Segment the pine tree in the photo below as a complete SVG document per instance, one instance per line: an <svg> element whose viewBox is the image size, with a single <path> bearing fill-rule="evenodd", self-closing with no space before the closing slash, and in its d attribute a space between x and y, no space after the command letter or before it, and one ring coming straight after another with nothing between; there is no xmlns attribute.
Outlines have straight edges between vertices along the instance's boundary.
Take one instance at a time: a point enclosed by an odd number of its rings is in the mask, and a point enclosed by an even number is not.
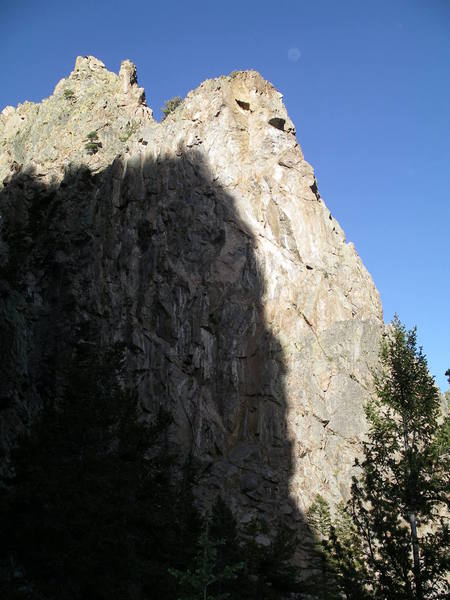
<svg viewBox="0 0 450 600"><path fill-rule="evenodd" d="M169 569L170 574L174 577L178 584L179 593L184 600L224 600L231 597L231 593L226 588L226 584L236 579L237 573L243 569L243 562L229 563L219 558L220 549L226 545L225 539L215 539L210 533L210 520L206 517L198 542L198 550L192 562L192 566L184 570Z"/></svg>
<svg viewBox="0 0 450 600"><path fill-rule="evenodd" d="M24 574L25 588L33 590L32 597L75 598L95 593L100 598L122 594L126 596L132 553L124 524L135 486L137 462L126 459L124 451L129 442L120 435L127 419L132 399L119 387L122 349L114 348L97 357L93 346L79 346L68 370L64 395L57 403L54 398L45 398L41 414L29 436L25 436L13 453L15 476L7 500L7 509L3 515L4 547Z"/></svg>
<svg viewBox="0 0 450 600"><path fill-rule="evenodd" d="M268 538L269 528L263 519L254 519L242 533L238 531L236 521L230 509L219 495L212 508L211 515L204 516L200 535L197 540L197 551L187 567L169 569L178 586L178 597L184 600L198 598L240 600L244 598L248 600L282 600L301 590L297 578L297 568L291 563L296 545L296 535L280 525L272 535L272 539ZM267 543L263 545L258 538L264 535Z"/></svg>
<svg viewBox="0 0 450 600"><path fill-rule="evenodd" d="M447 597L449 560L448 548L449 536L448 516L449 504L449 424L446 418L442 424L440 396L433 377L428 372L426 357L417 345L416 328L408 332L396 317L381 351L381 368L375 379L377 398L367 405L367 416L370 427L368 440L364 445L364 458L360 465L361 477L353 480L350 513L365 550L370 582L374 597L418 600Z"/></svg>
<svg viewBox="0 0 450 600"><path fill-rule="evenodd" d="M368 580L368 576L362 544L356 528L344 504L340 504L336 508L334 520L332 518L330 508L328 504L319 494L308 511L307 520L310 527L315 536L312 551L314 574L307 580L308 590L322 600L337 600L344 597L348 600L363 600L369 597L365 588Z"/></svg>
<svg viewBox="0 0 450 600"><path fill-rule="evenodd" d="M228 593L230 598L235 599L242 597L243 592L247 585L247 579L245 575L245 563L246 559L241 544L241 540L237 528L237 524L232 512L222 497L218 495L212 508L210 521L209 532L211 539L218 543L217 548L217 566L219 571L230 566L234 568L233 577L227 580L223 580L217 583L216 587L218 593Z"/></svg>
<svg viewBox="0 0 450 600"><path fill-rule="evenodd" d="M244 575L247 581L246 593L245 597L254 600L261 598L272 600L284 599L291 594L304 591L297 578L298 568L292 563L297 544L296 532L287 528L281 521L273 525L274 534L269 538L269 527L265 519L253 519L244 530L245 536L242 540L242 554L245 558ZM262 544L259 538L266 537L266 543Z"/></svg>
<svg viewBox="0 0 450 600"><path fill-rule="evenodd" d="M443 416L439 391L428 371L426 357L417 345L416 328L408 332L396 317L380 353L380 369L375 378L376 398L369 402L366 411L369 427L368 439L363 445L365 459L355 465L359 470L359 478L353 477L351 498L347 506L339 508L333 521L326 501L318 499L310 512L310 524L319 537L317 556L322 556L322 575L336 584L336 597L327 582L322 598L344 597L350 600L369 598L389 600L427 600L448 598L449 544L449 475L450 423L448 417Z"/></svg>
<svg viewBox="0 0 450 600"><path fill-rule="evenodd" d="M180 531L188 528L179 509L178 494L171 480L174 459L168 447L167 431L172 419L161 409L151 425L138 422L134 395L123 388L123 348L118 346L105 351L92 344L83 344L77 348L69 366L63 397L57 402L48 397L31 434L23 439L14 452L15 478L3 492L0 520L0 548L3 561L13 567L15 577L0 577L0 591L3 598L33 598L49 600L80 600L87 598L117 600L175 597L175 584L167 569L174 562L184 566L194 553L194 544L185 543L180 549ZM183 510L194 514L196 509L185 506ZM192 539L197 538L198 530L189 534Z"/></svg>

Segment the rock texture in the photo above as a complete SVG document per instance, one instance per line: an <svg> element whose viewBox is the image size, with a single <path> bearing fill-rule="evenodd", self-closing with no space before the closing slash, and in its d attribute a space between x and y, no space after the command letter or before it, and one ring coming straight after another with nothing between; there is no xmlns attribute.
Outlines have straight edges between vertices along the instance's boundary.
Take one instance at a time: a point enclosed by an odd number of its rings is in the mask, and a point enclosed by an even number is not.
<svg viewBox="0 0 450 600"><path fill-rule="evenodd" d="M6 446L32 415L43 392L64 379L64 366L75 343L87 338L103 346L122 339L127 345L130 383L137 388L143 413L154 413L159 403L170 408L176 418L172 434L182 460L193 459L201 474L197 491L199 501L207 503L221 490L243 522L262 512L270 519L280 514L294 527L301 526L303 515L318 492L333 503L348 494L351 467L365 428L363 405L368 395L383 325L379 294L354 248L321 199L312 167L305 161L280 94L254 70L206 81L161 123L155 122L137 83L134 65L125 60L117 77L91 56L78 58L73 72L56 86L54 94L40 104L25 103L16 109L8 107L0 115L1 237L0 241L2 354L1 397L2 436ZM85 149L88 132L95 131L102 146L91 156Z"/></svg>

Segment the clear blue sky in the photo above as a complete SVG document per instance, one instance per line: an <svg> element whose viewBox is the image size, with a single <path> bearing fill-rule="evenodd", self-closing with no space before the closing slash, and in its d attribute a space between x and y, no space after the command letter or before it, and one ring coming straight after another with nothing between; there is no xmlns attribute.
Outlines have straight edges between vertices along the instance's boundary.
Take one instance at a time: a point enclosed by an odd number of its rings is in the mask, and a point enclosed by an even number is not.
<svg viewBox="0 0 450 600"><path fill-rule="evenodd" d="M206 78L254 67L284 94L284 98L306 158L316 170L321 195L356 247L381 293L386 322L397 312L406 326L418 325L419 339L429 359L430 368L442 390L448 388L444 373L450 366L450 197L450 4L449 0L290 0L165 1L31 0L2 0L0 30L0 108L27 100L39 101L52 93L56 82L71 71L77 55L94 54L117 73L121 60L128 57L137 64L139 80L156 115L166 98L185 94Z"/></svg>

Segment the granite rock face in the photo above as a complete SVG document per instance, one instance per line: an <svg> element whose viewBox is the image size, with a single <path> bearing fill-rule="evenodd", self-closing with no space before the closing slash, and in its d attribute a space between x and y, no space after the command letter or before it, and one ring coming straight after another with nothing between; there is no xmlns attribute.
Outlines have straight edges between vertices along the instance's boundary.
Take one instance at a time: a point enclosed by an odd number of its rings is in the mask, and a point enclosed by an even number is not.
<svg viewBox="0 0 450 600"><path fill-rule="evenodd" d="M21 427L26 427L48 386L56 391L74 345L88 338L101 346L118 341L126 342L129 383L137 389L143 414L154 414L159 404L169 407L175 418L172 434L181 460L193 459L200 474L197 496L207 504L220 490L243 522L262 512L269 520L280 514L296 528L317 493L334 502L348 495L351 469L365 425L363 407L369 393L383 327L380 299L370 275L319 195L313 170L304 158L280 94L256 72L248 71L204 82L162 123L155 122L137 83L135 65L125 60L117 77L92 57L78 58L74 71L57 85L53 95L41 103L5 108L0 117L1 230L0 234L2 369L0 387L3 444L8 445ZM94 130L101 145L92 156L85 151L86 135Z"/></svg>

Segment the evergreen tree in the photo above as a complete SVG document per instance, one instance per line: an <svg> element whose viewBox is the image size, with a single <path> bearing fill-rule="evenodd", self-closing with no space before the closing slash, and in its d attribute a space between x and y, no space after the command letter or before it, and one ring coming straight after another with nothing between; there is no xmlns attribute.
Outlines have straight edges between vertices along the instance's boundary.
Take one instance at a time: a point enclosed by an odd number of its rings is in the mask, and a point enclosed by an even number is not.
<svg viewBox="0 0 450 600"><path fill-rule="evenodd" d="M281 523L277 524L273 539L268 539L268 524L263 519L255 519L246 528L242 543L242 554L245 558L245 562L243 576L247 582L243 587L246 593L245 597L254 600L262 598L269 600L280 600L286 598L292 593L303 591L297 579L297 569L292 562L297 544L296 534ZM264 544L260 543L262 535L270 543Z"/></svg>
<svg viewBox="0 0 450 600"><path fill-rule="evenodd" d="M408 332L396 317L392 329L381 349L381 369L375 378L377 397L367 405L367 416L370 427L368 440L364 445L364 458L360 466L361 477L353 480L350 513L364 548L373 597L417 600L447 597L449 560L448 546L449 538L448 514L449 506L449 424L446 418L442 424L440 395L433 378L428 371L426 358L421 349L417 347L416 328Z"/></svg>
<svg viewBox="0 0 450 600"><path fill-rule="evenodd" d="M239 536L234 516L219 496L210 517L202 520L193 499L194 472L189 463L180 469L170 448L167 431L173 420L163 409L150 424L141 424L137 418L136 397L124 388L124 348L120 346L105 350L90 342L78 343L64 376L58 379L59 399L49 376L43 408L30 433L22 439L13 453L14 478L0 492L0 593L2 598L49 600L103 600L149 600L153 598L200 597L240 599L283 598L294 582L295 569L290 564L296 541L280 532L268 547L261 546L249 535ZM174 485L174 470L182 474L180 484ZM256 527L255 536L265 530L262 520Z"/></svg>
<svg viewBox="0 0 450 600"><path fill-rule="evenodd" d="M233 577L226 580L219 581L216 586L218 593L228 593L230 598L234 599L238 599L247 585L247 579L245 575L245 565L246 559L241 545L242 541L238 533L236 521L230 509L219 494L212 508L209 530L209 535L217 544L217 567L219 571L231 566L233 569Z"/></svg>
<svg viewBox="0 0 450 600"><path fill-rule="evenodd" d="M307 515L308 524L315 536L312 550L314 573L307 581L309 591L322 600L336 600L344 597L348 600L363 600L370 597L365 589L368 581L368 576L362 544L357 530L344 504L338 505L334 519L332 519L329 504L318 494Z"/></svg>
<svg viewBox="0 0 450 600"><path fill-rule="evenodd" d="M183 100L180 96L176 96L166 101L165 100L164 106L160 109L163 114L163 120L170 114L176 110L176 108L182 104Z"/></svg>
<svg viewBox="0 0 450 600"><path fill-rule="evenodd" d="M24 438L13 454L15 477L7 502L7 511L3 514L5 539L2 545L26 576L26 588L33 591L31 597L74 598L100 590L115 597L126 593L131 555L123 524L130 501L130 484L135 475L135 463L123 459L130 450L128 440L122 437L120 427L129 416L124 412L131 399L126 398L115 379L120 378L121 362L118 349L108 352L101 360L93 356L92 348L88 345L78 349L69 370L64 396L56 406L54 398L45 398L42 412L30 436ZM114 572L114 585L110 579Z"/></svg>
<svg viewBox="0 0 450 600"><path fill-rule="evenodd" d="M33 598L45 600L124 599L142 600L155 597L175 597L174 580L168 575L168 567L174 561L181 564L193 555L194 549L186 540L182 552L179 545L180 531L187 529L177 503L178 494L170 480L174 461L167 444L167 430L171 422L168 414L161 410L151 426L138 423L135 397L123 388L123 347L103 351L90 344L77 347L69 371L63 396L56 404L54 398L46 398L42 413L30 435L24 438L14 453L15 478L2 493L1 535L0 546L3 562L12 566L16 577L3 577L0 586L3 598ZM198 534L196 530L189 535L194 540Z"/></svg>
<svg viewBox="0 0 450 600"><path fill-rule="evenodd" d="M240 600L244 598L248 600L281 600L300 590L297 578L297 568L291 563L296 545L295 534L279 526L273 539L269 541L267 523L263 520L254 520L245 528L244 532L238 532L236 521L230 509L219 495L212 508L211 515L205 517L197 543L197 552L188 567L183 569L170 568L170 572L178 584L178 598L185 600L197 598ZM259 539L264 534L267 545L262 545Z"/></svg>
<svg viewBox="0 0 450 600"><path fill-rule="evenodd" d="M244 565L240 562L233 564L227 564L219 560L219 548L225 545L225 540L216 540L210 535L208 518L206 519L198 543L198 550L194 558L192 567L185 570L170 569L170 574L177 580L181 600L224 600L231 597L230 592L224 590L221 584L234 580Z"/></svg>
<svg viewBox="0 0 450 600"><path fill-rule="evenodd" d="M416 330L407 331L396 317L380 353L380 372L375 376L376 399L369 402L366 410L369 426L368 441L363 444L364 460L355 463L360 472L359 478L353 478L351 499L347 507L339 509L333 523L328 507L323 500L313 510L312 526L321 537L320 545L327 571L336 584L338 596L353 600L364 598L423 600L447 598L449 591L449 475L450 419L443 417L439 392L427 368L427 362L421 348L417 347Z"/></svg>

